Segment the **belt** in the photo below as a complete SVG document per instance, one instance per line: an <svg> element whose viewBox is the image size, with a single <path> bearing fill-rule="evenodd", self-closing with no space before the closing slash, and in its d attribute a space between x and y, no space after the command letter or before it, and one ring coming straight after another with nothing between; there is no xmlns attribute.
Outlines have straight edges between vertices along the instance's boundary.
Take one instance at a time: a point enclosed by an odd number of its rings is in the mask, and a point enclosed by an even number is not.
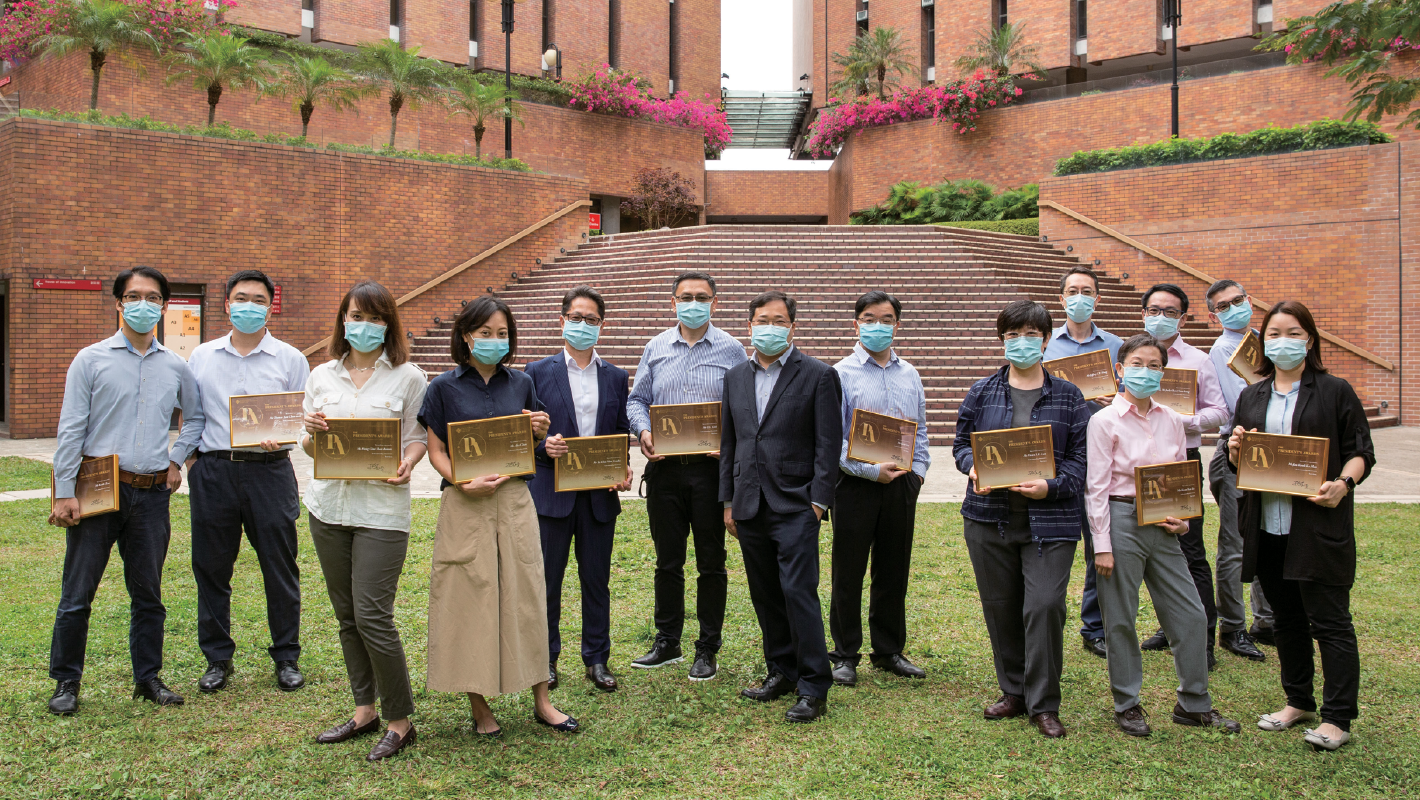
<svg viewBox="0 0 1420 800"><path fill-rule="evenodd" d="M226 460L234 462L245 462L268 463L288 459L291 451L283 449L269 452L263 451L234 451L230 450L208 451L199 451L198 457L214 457L220 460Z"/></svg>
<svg viewBox="0 0 1420 800"><path fill-rule="evenodd" d="M119 474L120 482L131 486L136 489L148 489L166 487L167 471L145 474L139 474L120 469Z"/></svg>
<svg viewBox="0 0 1420 800"><path fill-rule="evenodd" d="M1120 496L1111 495L1108 499L1112 502L1119 502L1132 504L1136 502L1136 497Z"/></svg>

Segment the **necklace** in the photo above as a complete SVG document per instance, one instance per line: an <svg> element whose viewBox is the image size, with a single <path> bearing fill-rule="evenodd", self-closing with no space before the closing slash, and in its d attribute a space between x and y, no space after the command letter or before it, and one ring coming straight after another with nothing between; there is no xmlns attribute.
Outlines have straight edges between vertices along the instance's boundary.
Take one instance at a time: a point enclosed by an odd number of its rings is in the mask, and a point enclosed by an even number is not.
<svg viewBox="0 0 1420 800"><path fill-rule="evenodd" d="M376 365L372 365L368 367L360 368L351 366L350 362L347 359L346 365L348 371L359 372L368 372L374 369Z"/></svg>

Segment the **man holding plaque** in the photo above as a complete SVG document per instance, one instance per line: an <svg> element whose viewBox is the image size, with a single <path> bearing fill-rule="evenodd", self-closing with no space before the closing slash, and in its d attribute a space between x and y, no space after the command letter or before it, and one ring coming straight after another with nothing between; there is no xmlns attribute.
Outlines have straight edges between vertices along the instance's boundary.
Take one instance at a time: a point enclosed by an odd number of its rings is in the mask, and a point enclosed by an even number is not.
<svg viewBox="0 0 1420 800"><path fill-rule="evenodd" d="M612 692L618 688L617 680L607 667L611 649L609 583L615 524L621 508L617 490L630 489L630 467L616 487L575 491L556 491L556 459L569 459L567 437L621 437L612 443L625 454L630 429L626 413L628 374L600 357L594 348L606 324L604 299L589 286L577 286L563 295L560 319L565 350L528 365L526 369L550 419L549 436L536 447L536 475L529 486L538 516L545 576L549 645L549 689L555 689L559 681L556 665L561 650L560 623L563 579L574 540L581 591L581 652L587 678L601 691Z"/></svg>
<svg viewBox="0 0 1420 800"><path fill-rule="evenodd" d="M155 340L155 331L170 298L169 282L159 270L141 266L120 273L113 283L114 308L120 315L120 329L111 337L82 349L68 368L54 456L54 509L48 521L67 530L60 600L53 629L49 673L57 686L47 706L52 714L69 715L77 711L92 603L114 544L118 543L130 605L129 643L135 682L134 696L161 705L180 705L184 701L160 679L166 611L161 598L161 578L170 538L169 497L181 485L181 465L195 449L204 423L197 385L187 362ZM74 486L83 457L119 456L118 511L82 518ZM169 448L169 423L176 408L182 410L183 424L178 440Z"/></svg>
<svg viewBox="0 0 1420 800"><path fill-rule="evenodd" d="M743 344L710 322L718 303L715 280L707 273L687 272L674 279L671 305L679 324L653 337L643 352L627 404L628 421L648 462L643 478L647 487L647 515L657 560L654 579L656 639L650 650L631 665L645 670L683 661L681 642L685 614L684 575L688 537L693 533L697 572L696 600L699 635L689 676L692 681L711 680L717 673L716 655L721 646L727 587L725 529L720 504L715 500L719 486L719 469L715 453L663 456L656 451L657 436L666 437L677 433L672 426L652 430L651 406L720 403L726 372L747 360Z"/></svg>
<svg viewBox="0 0 1420 800"><path fill-rule="evenodd" d="M300 511L299 487L289 457L301 429L304 390L310 374L308 361L297 349L273 336L267 327L275 287L261 271L243 269L227 280L226 309L233 328L228 335L199 345L188 359L200 391L205 421L196 461L190 464L192 566L198 592L198 643L209 666L197 685L204 694L224 689L232 673L236 645L231 634L231 580L244 529L261 566L276 683L282 691L293 691L305 685L298 665L301 598L296 524ZM285 418L280 400L289 398L289 416L295 423L288 435L271 427L272 417ZM262 439L258 445L243 444L239 430L251 427ZM243 405L242 396L264 395L263 401Z"/></svg>

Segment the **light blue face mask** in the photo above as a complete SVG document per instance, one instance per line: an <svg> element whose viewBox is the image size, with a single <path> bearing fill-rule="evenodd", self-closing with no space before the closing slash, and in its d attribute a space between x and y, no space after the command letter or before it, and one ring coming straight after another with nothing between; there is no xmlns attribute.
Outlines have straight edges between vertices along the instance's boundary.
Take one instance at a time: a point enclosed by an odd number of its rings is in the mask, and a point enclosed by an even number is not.
<svg viewBox="0 0 1420 800"><path fill-rule="evenodd" d="M1161 340L1170 338L1177 333L1181 319L1172 319L1161 314L1157 316L1149 316L1145 318L1144 327L1148 333Z"/></svg>
<svg viewBox="0 0 1420 800"><path fill-rule="evenodd" d="M710 320L711 310L711 303L693 301L691 302L680 302L676 304L676 312L678 320L688 328L697 329L703 326Z"/></svg>
<svg viewBox="0 0 1420 800"><path fill-rule="evenodd" d="M859 339L865 349L871 352L878 353L888 349L892 344L896 326L884 323L859 323Z"/></svg>
<svg viewBox="0 0 1420 800"><path fill-rule="evenodd" d="M1124 367L1122 371L1122 382L1124 386L1134 397L1142 399L1148 398L1159 390L1163 374L1162 370L1152 370L1145 367Z"/></svg>
<svg viewBox="0 0 1420 800"><path fill-rule="evenodd" d="M564 325L562 335L565 341L575 350L582 351L593 347L599 339L600 327L591 325L585 322L566 321Z"/></svg>
<svg viewBox="0 0 1420 800"><path fill-rule="evenodd" d="M751 342L757 351L766 356L772 357L781 354L787 347L789 342L790 328L771 325L752 325Z"/></svg>
<svg viewBox="0 0 1420 800"><path fill-rule="evenodd" d="M509 350L509 340L505 338L478 338L472 340L471 351L474 359L485 365L495 365L501 362Z"/></svg>
<svg viewBox="0 0 1420 800"><path fill-rule="evenodd" d="M1220 322L1226 329L1237 331L1246 330L1253 315L1253 310L1250 303L1245 303L1238 305L1234 305L1217 314Z"/></svg>
<svg viewBox="0 0 1420 800"><path fill-rule="evenodd" d="M1067 318L1076 323L1083 323L1090 319L1094 311L1096 299L1091 296L1077 294L1065 297L1065 306Z"/></svg>
<svg viewBox="0 0 1420 800"><path fill-rule="evenodd" d="M355 350L364 353L372 352L381 347L384 342L387 329L385 325L364 321L346 321L345 326L345 338Z"/></svg>
<svg viewBox="0 0 1420 800"><path fill-rule="evenodd" d="M144 300L123 303L122 315L126 324L139 334L146 334L153 330L163 314L161 306Z"/></svg>
<svg viewBox="0 0 1420 800"><path fill-rule="evenodd" d="M1041 336L1022 336L1006 340L1004 350L1006 359L1013 365L1020 369L1027 369L1040 361L1043 355Z"/></svg>
<svg viewBox="0 0 1420 800"><path fill-rule="evenodd" d="M266 306L250 302L240 302L231 304L229 312L229 318L234 328L245 334L252 334L262 329L266 323L268 310Z"/></svg>
<svg viewBox="0 0 1420 800"><path fill-rule="evenodd" d="M1302 364L1306 357L1308 350L1307 341L1302 339L1288 338L1268 339L1264 344L1264 351L1267 358L1278 368L1282 370L1291 370Z"/></svg>

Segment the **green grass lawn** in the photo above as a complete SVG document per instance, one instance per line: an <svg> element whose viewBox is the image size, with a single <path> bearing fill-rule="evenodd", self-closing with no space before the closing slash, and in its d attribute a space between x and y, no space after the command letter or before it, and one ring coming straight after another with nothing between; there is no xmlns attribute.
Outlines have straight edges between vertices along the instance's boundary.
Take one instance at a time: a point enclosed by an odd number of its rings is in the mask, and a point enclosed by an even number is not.
<svg viewBox="0 0 1420 800"><path fill-rule="evenodd" d="M613 665L624 688L611 696L594 691L578 672L579 618L575 571L570 572L564 604L564 683L554 699L584 723L580 735L558 735L531 723L528 692L492 702L508 734L498 743L474 741L464 697L423 691L428 571L437 503L418 500L414 534L397 612L416 686L418 743L408 754L378 766L363 761L371 740L318 747L312 734L346 718L351 704L333 619L303 520L301 562L306 588L302 662L309 684L296 694L277 692L270 670L259 571L250 548L243 549L234 583L238 672L230 689L212 697L195 691L204 662L197 648L186 499L176 498L165 589L169 613L164 678L188 698L185 707L159 709L130 699L126 598L116 552L95 605L80 714L63 720L48 715L47 653L64 552L64 534L46 525L46 500L0 503L0 705L6 743L0 750L0 797L272 797L445 798L468 797L999 797L1003 798L1208 797L1414 797L1420 790L1420 742L1416 739L1420 676L1419 582L1413 559L1420 506L1361 506L1361 581L1353 601L1362 647L1362 712L1352 745L1337 754L1316 754L1303 744L1301 731L1264 734L1252 722L1282 704L1274 652L1260 665L1223 653L1212 683L1219 708L1245 724L1237 738L1175 726L1168 721L1176 683L1167 654L1146 654L1145 704L1157 731L1147 740L1128 739L1112 726L1105 663L1081 651L1076 631L1082 567L1075 569L1064 671L1064 740L1045 741L1023 720L987 723L979 712L999 695L956 506L924 506L920 511L909 608L910 656L929 671L926 681L911 682L863 668L858 688L832 690L828 718L810 726L791 726L781 719L789 701L760 705L737 699L738 689L761 677L759 639L737 550L732 547L729 609L719 678L691 685L683 664L646 674L626 667L651 637L653 552L641 503L630 503L620 522L613 569ZM1144 608L1140 629L1153 630L1152 609ZM828 561L821 593L826 613Z"/></svg>
<svg viewBox="0 0 1420 800"><path fill-rule="evenodd" d="M23 457L7 456L0 458L0 492L43 489L51 488L51 469L48 463Z"/></svg>

